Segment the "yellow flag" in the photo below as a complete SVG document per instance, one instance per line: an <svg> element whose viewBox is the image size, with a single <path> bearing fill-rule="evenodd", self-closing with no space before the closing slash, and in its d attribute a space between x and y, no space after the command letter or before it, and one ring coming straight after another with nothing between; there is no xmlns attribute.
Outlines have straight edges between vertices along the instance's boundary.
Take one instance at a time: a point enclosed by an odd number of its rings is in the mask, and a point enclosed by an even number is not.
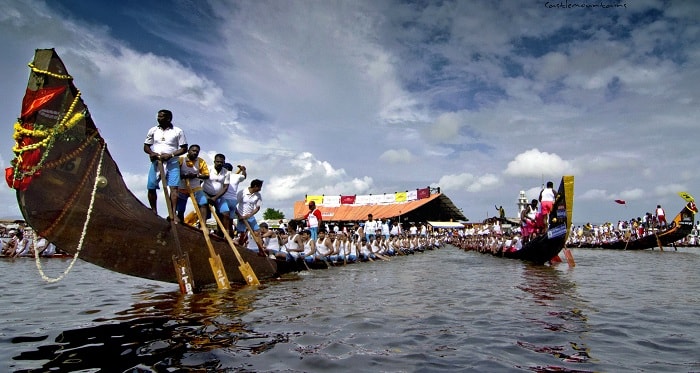
<svg viewBox="0 0 700 373"><path fill-rule="evenodd" d="M688 193L686 192L678 192L679 196L685 200L687 202L694 202L694 197Z"/></svg>
<svg viewBox="0 0 700 373"><path fill-rule="evenodd" d="M306 200L307 205L310 201L314 201L316 205L320 205L323 204L323 200L324 196L322 195L307 195Z"/></svg>

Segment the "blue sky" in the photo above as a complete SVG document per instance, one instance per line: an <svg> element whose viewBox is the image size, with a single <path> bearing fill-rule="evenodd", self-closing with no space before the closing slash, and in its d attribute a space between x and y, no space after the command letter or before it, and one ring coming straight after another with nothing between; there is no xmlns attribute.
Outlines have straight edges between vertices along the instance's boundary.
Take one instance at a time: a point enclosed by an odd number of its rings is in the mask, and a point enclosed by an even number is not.
<svg viewBox="0 0 700 373"><path fill-rule="evenodd" d="M246 164L250 177L264 179L264 208L275 208L291 217L293 202L309 194L378 194L437 185L474 222L495 214L494 205L503 205L508 216L514 215L519 190L534 198L544 181L558 182L562 174L576 175L574 221L596 223L640 216L660 203L673 215L684 205L677 192L700 194L697 168L700 67L700 3L688 1L567 2L576 5L623 5L609 8L560 8L555 1L246 1L0 1L0 36L2 87L0 101L0 165L7 167L12 158L12 126L19 112L34 48L55 48L68 67L131 190L144 202L148 159L141 149L147 128L154 126L157 109L171 108L175 124L185 129L189 142L202 145L202 156L211 163L214 153L224 153L233 164ZM13 189L0 188L0 218L20 216ZM615 198L627 200L626 207L614 203Z"/></svg>

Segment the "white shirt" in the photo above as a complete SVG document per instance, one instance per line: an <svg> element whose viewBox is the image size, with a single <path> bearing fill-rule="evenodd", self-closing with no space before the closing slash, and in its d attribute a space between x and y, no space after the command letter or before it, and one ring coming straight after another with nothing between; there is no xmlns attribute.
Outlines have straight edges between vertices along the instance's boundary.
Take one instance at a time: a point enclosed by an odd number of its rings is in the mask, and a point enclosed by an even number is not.
<svg viewBox="0 0 700 373"><path fill-rule="evenodd" d="M178 127L173 126L165 129L159 126L155 126L148 130L144 143L151 146L151 150L156 153L162 154L163 153L172 153L184 146L188 144L183 130Z"/></svg>
<svg viewBox="0 0 700 373"><path fill-rule="evenodd" d="M221 172L217 172L216 168L212 168L210 172L209 179L205 179L202 186L204 191L208 194L213 196L219 193L224 187L230 183L230 174L228 170L222 167Z"/></svg>
<svg viewBox="0 0 700 373"><path fill-rule="evenodd" d="M262 206L262 198L259 192L251 193L249 192L249 188L246 187L237 192L237 209L240 215L248 215L252 213L255 209Z"/></svg>
<svg viewBox="0 0 700 373"><path fill-rule="evenodd" d="M376 220L368 220L365 222L364 229L364 233L367 234L375 235L378 227L378 221Z"/></svg>
<svg viewBox="0 0 700 373"><path fill-rule="evenodd" d="M547 201L555 202L555 194L553 189L551 188L546 188L542 190L541 196L541 200L542 202Z"/></svg>
<svg viewBox="0 0 700 373"><path fill-rule="evenodd" d="M229 171L229 186L228 190L224 194L223 198L227 200L232 200L237 199L238 186L246 177L242 174L236 174Z"/></svg>
<svg viewBox="0 0 700 373"><path fill-rule="evenodd" d="M199 174L209 174L208 168L205 161L199 157L195 161L190 160L187 156L181 156L179 160L180 164L180 169L181 175L192 173ZM179 187L183 190L187 190L187 180L189 180L190 187L194 189L202 185L202 180L198 178L194 178L190 179L181 179Z"/></svg>

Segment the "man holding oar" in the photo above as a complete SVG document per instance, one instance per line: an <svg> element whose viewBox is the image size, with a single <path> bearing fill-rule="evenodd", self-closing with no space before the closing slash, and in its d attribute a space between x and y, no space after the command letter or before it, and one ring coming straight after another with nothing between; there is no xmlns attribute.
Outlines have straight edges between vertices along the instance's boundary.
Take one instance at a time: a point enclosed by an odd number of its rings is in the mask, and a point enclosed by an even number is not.
<svg viewBox="0 0 700 373"><path fill-rule="evenodd" d="M246 247L247 234L246 235L247 228L244 220L248 222L252 230L251 234L258 234L259 228L258 224L255 218L255 214L259 211L262 205L262 198L260 192L264 181L257 179L251 180L250 187L240 189L237 194L237 202L236 211L238 218L236 229L239 234L238 244L241 246ZM260 248L260 256L266 256L266 253Z"/></svg>
<svg viewBox="0 0 700 373"><path fill-rule="evenodd" d="M148 154L151 161L151 165L149 170L147 186L149 203L152 210L157 214L157 196L156 191L159 179L158 174L158 161L162 161L167 169L166 175L160 175L161 178L167 178L167 184L170 190L169 196L172 209L175 210L177 204L178 188L180 181L180 168L177 160L179 156L187 152L188 144L183 130L177 127L172 124L172 112L164 109L158 112L157 116L158 126L150 128L147 133L143 148L144 152Z"/></svg>
<svg viewBox="0 0 700 373"><path fill-rule="evenodd" d="M187 202L190 198L190 190L194 193L194 198L198 204L192 208L198 209L203 217L207 217L208 205L208 200L202 188L202 181L208 179L210 175L206 161L199 157L200 149L199 145L194 144L189 147L186 157L180 157L179 162L181 178L176 208L176 212L180 221L184 221L184 215L186 208ZM199 223L204 225L204 222Z"/></svg>
<svg viewBox="0 0 700 373"><path fill-rule="evenodd" d="M225 161L225 155L221 154L216 154L214 158L214 168L210 172L209 178L205 180L202 185L203 190L208 200L209 205L213 205L217 211L211 211L212 214L216 213L220 216L224 227L230 226L229 209L228 205L223 197L230 186L230 172L224 167ZM224 237L223 233L219 228L218 237Z"/></svg>

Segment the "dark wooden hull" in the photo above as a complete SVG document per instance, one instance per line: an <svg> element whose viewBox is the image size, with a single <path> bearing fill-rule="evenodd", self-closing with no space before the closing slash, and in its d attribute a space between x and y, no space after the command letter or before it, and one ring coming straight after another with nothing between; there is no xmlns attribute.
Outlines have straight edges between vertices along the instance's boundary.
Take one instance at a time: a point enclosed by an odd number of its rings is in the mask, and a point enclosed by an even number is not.
<svg viewBox="0 0 700 373"><path fill-rule="evenodd" d="M671 246L675 242L682 239L690 234L693 229L694 217L697 210L694 204L688 203L678 214L670 224L669 228L661 230L655 234L646 235L638 239L628 241L621 240L594 245L599 248L614 250L641 250L650 249L667 246Z"/></svg>
<svg viewBox="0 0 700 373"><path fill-rule="evenodd" d="M17 199L24 218L36 232L70 254L76 254L83 235L79 258L112 271L147 279L177 283L172 257L179 254L170 223L154 213L128 190L117 165L112 158L82 99L77 99L73 113L85 113L84 117L55 136L52 146L41 148L40 172L32 176L14 180L13 183L26 182L26 186L17 190ZM30 75L28 87L23 106L22 127L52 130L58 121L55 116L65 116L79 91L71 81L33 70ZM176 225L182 253L189 256L196 287L216 284L209 262L209 255L203 233L187 225ZM239 264L226 241L211 237L215 251L220 254L230 282L246 283L238 269ZM249 263L259 279L269 278L277 272L276 263L251 251L239 248L244 261ZM60 75L67 74L65 66L53 50L37 50L33 64L37 69ZM48 91L60 89L63 85L66 90L50 99L41 99ZM18 164L16 159L12 166L26 170L33 166L24 160ZM98 167L107 184L96 183ZM32 111L27 107L33 102L41 107ZM89 209L95 188L93 208ZM144 168L148 161L144 154ZM140 149L140 143L133 146Z"/></svg>
<svg viewBox="0 0 700 373"><path fill-rule="evenodd" d="M564 176L560 183L552 210L549 216L548 228L547 232L532 239L523 245L522 249L512 252L493 253L494 255L512 259L517 259L540 264L544 264L559 254L564 247L566 243L570 229L573 209L574 176Z"/></svg>
<svg viewBox="0 0 700 373"><path fill-rule="evenodd" d="M493 255L497 256L501 256L505 258L522 260L539 264L544 264L560 253L564 246L566 241L566 234L552 237L548 237L547 235L542 235L525 244L522 249L514 252L496 253Z"/></svg>
<svg viewBox="0 0 700 373"><path fill-rule="evenodd" d="M483 253L488 253L500 258L516 259L539 264L544 264L559 254L559 253L565 246L570 228L573 208L574 176L563 176L557 192L556 199L549 217L548 231L533 238L522 246L521 250L513 251L500 249L495 250L483 245L488 245L487 241L479 240L475 243L467 240L458 244L459 247L468 251L475 251Z"/></svg>

